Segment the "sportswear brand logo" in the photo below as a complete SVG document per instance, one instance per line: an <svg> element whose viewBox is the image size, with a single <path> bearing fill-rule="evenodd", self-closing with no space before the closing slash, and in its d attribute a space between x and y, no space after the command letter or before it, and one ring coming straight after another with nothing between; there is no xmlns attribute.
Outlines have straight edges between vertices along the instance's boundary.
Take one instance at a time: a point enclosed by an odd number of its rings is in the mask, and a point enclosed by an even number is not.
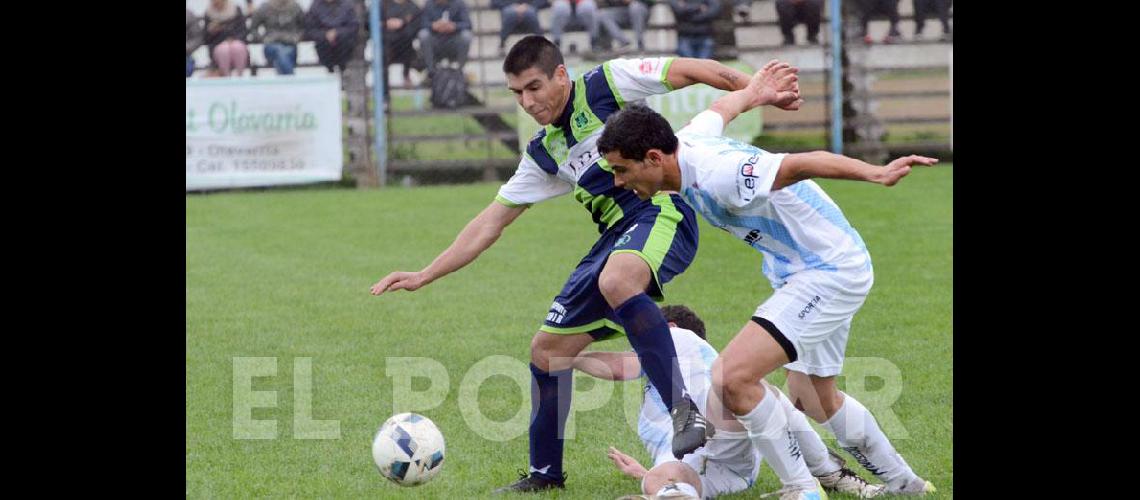
<svg viewBox="0 0 1140 500"><path fill-rule="evenodd" d="M546 320L552 323L561 323L565 316L567 312L565 308L561 304L554 302L551 306L548 314Z"/></svg>
<svg viewBox="0 0 1140 500"><path fill-rule="evenodd" d="M618 241L615 243L614 248L620 247L625 245L626 244L631 240L631 236L628 234L624 234L624 235L620 237Z"/></svg>
<svg viewBox="0 0 1140 500"><path fill-rule="evenodd" d="M806 315L817 308L817 304L821 301L821 297L817 295L813 297L804 308L798 315L798 319L804 319Z"/></svg>
<svg viewBox="0 0 1140 500"><path fill-rule="evenodd" d="M745 241L749 244L752 245L763 238L759 231L754 229L748 233L749 234L745 237Z"/></svg>
<svg viewBox="0 0 1140 500"><path fill-rule="evenodd" d="M802 454L798 445L798 440L794 433L789 429L787 433L789 440L789 455L794 458L800 458Z"/></svg>
<svg viewBox="0 0 1140 500"><path fill-rule="evenodd" d="M857 447L845 447L843 449L852 455L860 465L875 475L878 476L882 474L878 467L869 461L867 457L861 453Z"/></svg>

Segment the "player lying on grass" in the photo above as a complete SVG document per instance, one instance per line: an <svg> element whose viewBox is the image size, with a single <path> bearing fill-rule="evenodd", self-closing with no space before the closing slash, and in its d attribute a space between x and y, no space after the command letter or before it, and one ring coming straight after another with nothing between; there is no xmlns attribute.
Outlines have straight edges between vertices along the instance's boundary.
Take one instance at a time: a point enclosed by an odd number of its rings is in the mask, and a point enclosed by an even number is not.
<svg viewBox="0 0 1140 500"><path fill-rule="evenodd" d="M678 461L671 454L671 422L656 388L647 380L639 417L638 433L653 461L653 466L649 471L632 457L611 446L608 456L622 472L640 481L643 496L631 496L626 498L711 498L747 489L755 482L762 458L742 427L710 390L712 365L718 353L705 339L704 323L693 311L682 305L662 306L678 355L678 362L695 401L719 430L705 445ZM882 492L884 486L870 484L847 468L840 457L830 452L801 412L797 411L785 397L781 397L781 403L810 471L826 489L869 498ZM596 377L609 380L635 380L641 377L640 365L634 352L585 352L575 358L574 367ZM774 393L780 394L776 387L768 386Z"/></svg>

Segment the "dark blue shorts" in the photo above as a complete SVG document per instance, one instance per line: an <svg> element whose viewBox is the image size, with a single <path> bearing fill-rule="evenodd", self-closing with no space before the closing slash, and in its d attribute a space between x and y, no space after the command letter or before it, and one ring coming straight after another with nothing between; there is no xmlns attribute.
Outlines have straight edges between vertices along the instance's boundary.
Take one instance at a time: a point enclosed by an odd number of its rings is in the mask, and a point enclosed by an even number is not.
<svg viewBox="0 0 1140 500"><path fill-rule="evenodd" d="M641 257L651 268L653 279L646 291L656 302L664 299L663 285L682 272L692 263L698 247L699 231L695 213L678 195L659 193L653 197L651 206L637 214L627 216L603 233L571 274L559 295L555 299L540 331L558 334L590 333L598 341L626 332L598 288L598 279L610 255L618 253L633 253Z"/></svg>

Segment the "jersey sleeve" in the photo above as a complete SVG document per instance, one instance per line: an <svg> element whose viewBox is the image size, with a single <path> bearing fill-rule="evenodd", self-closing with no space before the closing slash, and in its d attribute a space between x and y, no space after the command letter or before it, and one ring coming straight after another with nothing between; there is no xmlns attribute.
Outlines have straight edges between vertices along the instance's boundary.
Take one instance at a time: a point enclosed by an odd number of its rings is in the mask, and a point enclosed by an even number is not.
<svg viewBox="0 0 1140 500"><path fill-rule="evenodd" d="M786 154L774 154L761 151L755 153L735 152L730 155L732 159L726 162L724 158L717 160L706 160L706 168L716 169L712 177L712 182L704 184L716 201L726 207L739 208L761 205L767 202L781 163ZM716 165L707 165L715 161Z"/></svg>
<svg viewBox="0 0 1140 500"><path fill-rule="evenodd" d="M718 112L707 110L698 114L693 118L682 129L678 131L677 135L687 134L691 134L713 136L718 136L722 135L725 127L724 119Z"/></svg>
<svg viewBox="0 0 1140 500"><path fill-rule="evenodd" d="M524 153L517 170L507 182L501 186L495 198L500 203L509 207L527 206L569 193L573 188L572 184L544 171L529 154Z"/></svg>
<svg viewBox="0 0 1140 500"><path fill-rule="evenodd" d="M675 58L671 57L654 58L616 59L608 61L602 64L607 80L619 100L619 105L623 107L627 103L643 99L651 95L662 94L675 90L667 79L669 69Z"/></svg>

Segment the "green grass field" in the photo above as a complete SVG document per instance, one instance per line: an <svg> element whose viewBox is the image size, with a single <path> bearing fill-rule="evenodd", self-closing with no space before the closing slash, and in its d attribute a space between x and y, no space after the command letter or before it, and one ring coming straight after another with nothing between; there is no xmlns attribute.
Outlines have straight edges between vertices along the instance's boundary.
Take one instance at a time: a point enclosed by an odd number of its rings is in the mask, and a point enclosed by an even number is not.
<svg viewBox="0 0 1140 500"><path fill-rule="evenodd" d="M369 296L368 287L391 270L417 270L426 265L497 192L497 183L385 190L309 189L187 195L186 202L186 492L188 498L283 497L478 498L511 481L527 463L526 418L492 432L467 424L474 399L484 419L503 423L529 411L528 353L530 340L568 274L597 236L585 210L567 196L533 207L510 227L496 245L470 266L416 292ZM894 188L840 181L820 182L864 237L875 261L876 286L853 324L841 388L859 394L915 471L937 484L940 499L953 497L952 428L953 168L918 169ZM579 376L575 390L612 398L575 397L575 409L595 400L605 404L572 417L573 439L566 443L567 490L542 497L611 498L638 491L638 483L619 474L604 455L611 444L647 463L648 458L635 433L640 383L593 382ZM759 272L761 255L701 221L701 246L695 263L666 287L668 303L685 303L703 316L712 346L721 349L772 290ZM416 411L436 421L447 439L447 454L441 474L432 483L413 489L402 489L382 478L371 463L370 442L380 423L397 411ZM275 439L235 439L235 358L276 357L276 375L252 379L253 391L275 391L277 404L252 410L252 419L276 421ZM431 357L447 369L447 398L436 408L392 408L396 382L385 371L398 364L387 357ZM339 421L338 439L306 439L293 422L296 417ZM471 367L493 355L508 368L477 386L462 381L482 372ZM753 489L727 498L752 498L780 487L766 465ZM294 385L294 362L311 357L311 378ZM624 338L595 345L598 350L628 350ZM412 379L411 390L426 390L428 379ZM295 411L295 402L311 401L311 412ZM769 378L782 387L782 373Z"/></svg>

